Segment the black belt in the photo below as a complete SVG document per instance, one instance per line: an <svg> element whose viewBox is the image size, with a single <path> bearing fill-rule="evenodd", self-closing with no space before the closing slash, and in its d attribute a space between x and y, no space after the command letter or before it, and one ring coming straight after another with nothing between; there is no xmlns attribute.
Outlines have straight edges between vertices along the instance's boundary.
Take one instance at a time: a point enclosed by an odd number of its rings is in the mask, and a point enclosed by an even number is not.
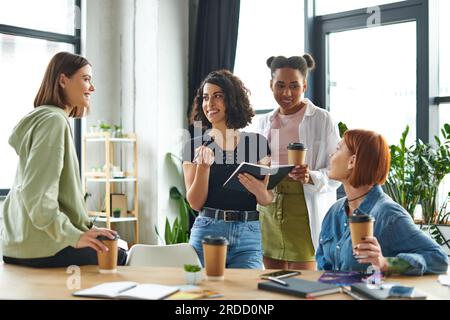
<svg viewBox="0 0 450 320"><path fill-rule="evenodd" d="M251 221L255 221L259 220L259 211L248 211L228 210L224 210L204 207L199 213L200 216L203 216L213 218L217 220L223 220L227 222L232 221L239 221L244 222Z"/></svg>

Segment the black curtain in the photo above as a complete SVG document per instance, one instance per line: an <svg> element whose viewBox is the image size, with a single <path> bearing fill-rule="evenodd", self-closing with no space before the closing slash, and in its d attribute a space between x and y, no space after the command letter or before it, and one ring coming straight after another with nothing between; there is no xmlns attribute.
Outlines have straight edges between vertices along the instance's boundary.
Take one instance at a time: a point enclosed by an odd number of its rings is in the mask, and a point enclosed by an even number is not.
<svg viewBox="0 0 450 320"><path fill-rule="evenodd" d="M194 46L193 54L190 58L189 87L188 118L190 114L194 97L197 90L202 80L212 71L220 69L226 69L233 71L234 67L237 41L239 20L240 0L198 0L198 7L196 17L196 21L195 34L192 38L194 43L190 44Z"/></svg>

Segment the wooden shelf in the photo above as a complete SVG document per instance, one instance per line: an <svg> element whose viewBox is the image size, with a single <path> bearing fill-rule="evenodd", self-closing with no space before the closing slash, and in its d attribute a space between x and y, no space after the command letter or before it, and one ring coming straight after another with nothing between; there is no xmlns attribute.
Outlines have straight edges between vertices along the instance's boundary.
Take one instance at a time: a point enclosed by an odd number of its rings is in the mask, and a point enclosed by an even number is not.
<svg viewBox="0 0 450 320"><path fill-rule="evenodd" d="M133 177L127 177L125 178L113 178L108 180L110 182L136 182L137 179ZM86 180L89 182L107 182L107 180L106 178L87 178Z"/></svg>
<svg viewBox="0 0 450 320"><path fill-rule="evenodd" d="M89 142L106 142L107 139L110 142L126 142L133 143L137 141L136 135L134 133L124 134L121 138L115 137L111 137L111 134L108 132L98 132L96 133L89 133L85 134L86 141Z"/></svg>
<svg viewBox="0 0 450 320"><path fill-rule="evenodd" d="M130 138L110 138L109 141L112 142L127 142L131 143L136 142L136 139ZM105 142L106 140L106 138L87 138L86 140L89 142Z"/></svg>
<svg viewBox="0 0 450 320"><path fill-rule="evenodd" d="M87 186L92 187L92 183L104 183L101 187L105 189L99 195L101 199L104 193L104 208L90 208L97 211L89 211L90 221L105 223L107 228L111 228L111 224L123 222L132 222L134 225L134 240L130 243L139 243L138 185L137 178L138 175L137 166L138 155L137 150L137 136L133 133L129 133L120 138L112 137L110 132L97 132L84 134L82 148L82 180L84 193L88 192ZM116 183L132 183L133 187L132 190L127 187L124 193L126 197L133 195L132 208L126 208L127 216L116 218L111 215L113 202L113 195L116 194L116 189L121 186ZM92 169L87 169L88 165L86 150L86 145L90 142L100 142L104 144L104 171L92 171ZM124 156L131 160L132 170L130 171L123 170L123 177L113 177L112 170L113 163L119 160L121 165ZM128 152L130 148L122 143L132 143L133 152ZM114 149L118 149L120 152L116 153Z"/></svg>

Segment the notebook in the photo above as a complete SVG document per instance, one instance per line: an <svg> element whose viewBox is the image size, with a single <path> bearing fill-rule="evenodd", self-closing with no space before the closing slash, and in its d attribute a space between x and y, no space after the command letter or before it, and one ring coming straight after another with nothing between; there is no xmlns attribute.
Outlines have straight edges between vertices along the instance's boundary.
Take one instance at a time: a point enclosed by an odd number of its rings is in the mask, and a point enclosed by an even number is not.
<svg viewBox="0 0 450 320"><path fill-rule="evenodd" d="M73 293L74 296L85 297L107 298L114 299L126 299L149 300L156 300L165 298L178 291L179 287L163 285L155 284L140 284L133 282L124 281L120 282L109 282L86 289L78 291Z"/></svg>
<svg viewBox="0 0 450 320"><path fill-rule="evenodd" d="M266 166L244 162L243 161L227 180L223 185L224 188L232 189L238 191L247 192L246 188L239 182L238 175L242 173L248 173L257 178L258 179L263 180L265 175L269 175L269 181L267 189L269 190L273 189L276 185L282 181L295 166L293 165L284 165L268 167Z"/></svg>
<svg viewBox="0 0 450 320"><path fill-rule="evenodd" d="M271 281L263 282L258 283L258 289L288 294L297 296L305 298L311 298L329 294L340 293L341 291L341 287L335 285L322 283L314 281L310 281L296 278L288 278L282 280L287 283L288 283L288 287Z"/></svg>

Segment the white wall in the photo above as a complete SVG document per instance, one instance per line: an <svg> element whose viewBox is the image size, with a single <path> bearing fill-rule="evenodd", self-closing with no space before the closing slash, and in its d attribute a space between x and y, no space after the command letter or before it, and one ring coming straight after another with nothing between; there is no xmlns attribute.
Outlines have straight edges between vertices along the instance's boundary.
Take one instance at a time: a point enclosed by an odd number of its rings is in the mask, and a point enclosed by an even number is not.
<svg viewBox="0 0 450 320"><path fill-rule="evenodd" d="M85 46L83 52L93 65L94 83L97 89L92 98L92 112L86 120L87 127L100 119L114 123L122 123L125 131L135 131L138 136L138 162L140 229L140 242L154 244L158 241L154 231L155 224L162 232L166 215L173 217L178 211L177 206L169 200L169 190L172 185L182 186L179 173L170 169L165 161L165 154L170 151L178 153L180 147L175 140L169 139L183 127L187 96L188 50L188 1L170 0L96 0L86 2ZM122 233L132 232L131 226L126 228L117 229Z"/></svg>
<svg viewBox="0 0 450 320"><path fill-rule="evenodd" d="M182 173L167 160L166 156L168 152L179 154L181 139L180 130L184 125L188 96L188 62L189 40L189 1L169 0L161 0L159 4L158 53L158 113L159 133L158 162L158 218L159 230L163 230L167 214L172 221L180 208L173 202L169 200L169 191L171 186L177 186L180 191L184 190L184 184L181 178Z"/></svg>

